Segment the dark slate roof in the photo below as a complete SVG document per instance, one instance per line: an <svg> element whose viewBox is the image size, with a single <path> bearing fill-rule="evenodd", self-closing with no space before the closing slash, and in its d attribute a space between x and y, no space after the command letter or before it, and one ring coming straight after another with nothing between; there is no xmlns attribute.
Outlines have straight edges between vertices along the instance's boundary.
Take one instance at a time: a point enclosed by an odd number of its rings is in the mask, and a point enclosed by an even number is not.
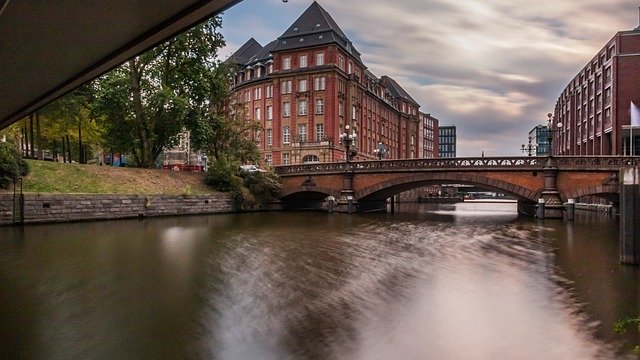
<svg viewBox="0 0 640 360"><path fill-rule="evenodd" d="M274 49L278 42L278 40L274 40L262 48L259 52L249 59L248 63L250 63L262 61L267 60L272 58L272 54L271 53L273 49Z"/></svg>
<svg viewBox="0 0 640 360"><path fill-rule="evenodd" d="M231 55L230 59L241 65L246 65L252 57L260 53L263 48L254 38L251 38L243 45L232 55Z"/></svg>
<svg viewBox="0 0 640 360"><path fill-rule="evenodd" d="M380 79L381 84L390 91L393 96L397 98L403 98L412 103L419 106L419 104L393 79L385 75L383 75Z"/></svg>
<svg viewBox="0 0 640 360"><path fill-rule="evenodd" d="M362 64L359 53L347 37L327 11L314 1L305 11L278 39L278 44L273 51L279 51L290 50L304 47L317 46L335 43L340 46Z"/></svg>

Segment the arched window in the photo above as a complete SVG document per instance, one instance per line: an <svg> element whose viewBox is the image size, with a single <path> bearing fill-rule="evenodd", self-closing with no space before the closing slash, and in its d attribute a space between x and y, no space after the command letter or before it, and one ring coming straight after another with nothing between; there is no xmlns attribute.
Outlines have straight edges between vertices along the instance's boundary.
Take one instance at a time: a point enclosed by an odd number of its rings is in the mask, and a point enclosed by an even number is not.
<svg viewBox="0 0 640 360"><path fill-rule="evenodd" d="M320 162L319 157L315 155L308 155L304 157L302 162L305 163L313 163Z"/></svg>

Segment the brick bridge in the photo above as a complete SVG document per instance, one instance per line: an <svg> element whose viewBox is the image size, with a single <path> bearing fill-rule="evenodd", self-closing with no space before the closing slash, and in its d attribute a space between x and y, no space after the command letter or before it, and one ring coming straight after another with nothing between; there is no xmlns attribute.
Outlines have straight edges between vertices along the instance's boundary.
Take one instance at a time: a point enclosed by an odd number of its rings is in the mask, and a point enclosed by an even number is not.
<svg viewBox="0 0 640 360"><path fill-rule="evenodd" d="M533 215L537 204L544 198L546 217L562 217L563 203L570 199L591 195L604 197L614 202L618 202L619 184L618 180L621 169L640 165L640 158L607 156L573 157L559 156L554 157L528 157L420 159L391 160L291 165L277 167L276 172L280 176L283 187L281 198L285 207L291 209L317 207L330 195L337 199L336 211L346 211L349 199L352 211L365 211L386 208L386 199L403 191L428 185L451 184L468 184L511 195L518 200L518 212Z"/></svg>

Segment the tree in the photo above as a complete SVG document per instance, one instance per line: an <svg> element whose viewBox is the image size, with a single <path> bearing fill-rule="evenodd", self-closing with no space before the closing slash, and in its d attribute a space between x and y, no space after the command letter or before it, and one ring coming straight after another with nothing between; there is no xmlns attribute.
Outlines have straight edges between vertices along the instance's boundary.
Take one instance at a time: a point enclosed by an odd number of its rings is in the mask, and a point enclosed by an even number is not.
<svg viewBox="0 0 640 360"><path fill-rule="evenodd" d="M260 152L255 141L251 140L251 134L261 130L260 124L248 119L245 105L236 100L231 88L231 79L235 71L235 65L228 63L219 63L208 79L208 98L203 107L189 114L186 125L192 132L192 140L194 147L204 151L214 160L224 157L228 160L236 160L242 163L259 163Z"/></svg>
<svg viewBox="0 0 640 360"><path fill-rule="evenodd" d="M105 139L115 150L132 154L136 165L143 167L154 167L156 159L164 148L173 145L179 132L185 127L188 115L193 126L203 122L196 118L209 100L209 92L210 80L216 67L216 53L225 43L218 31L222 21L216 17L131 60L100 78L96 84L96 100L93 111L102 119L105 130Z"/></svg>

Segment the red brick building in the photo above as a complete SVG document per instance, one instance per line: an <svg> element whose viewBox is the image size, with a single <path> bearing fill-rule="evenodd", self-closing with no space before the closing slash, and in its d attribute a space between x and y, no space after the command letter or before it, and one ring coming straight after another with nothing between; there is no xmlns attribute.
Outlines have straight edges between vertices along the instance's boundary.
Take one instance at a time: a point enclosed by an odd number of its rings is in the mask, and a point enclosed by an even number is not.
<svg viewBox="0 0 640 360"><path fill-rule="evenodd" d="M351 147L353 151L352 160L376 159L374 150L383 142L388 158L413 158L437 156L437 151L425 152L425 133L419 110L420 106L398 83L388 76L377 77L370 72L361 60L361 55L332 18L318 3L314 2L279 38L263 47L253 37L230 58L240 66L234 81L234 88L239 100L246 105L248 116L261 124L263 130L255 135L265 163L271 165L343 161L345 157L345 150L339 136L345 132L348 125L356 137ZM438 120L430 116L429 124L437 128Z"/></svg>
<svg viewBox="0 0 640 360"><path fill-rule="evenodd" d="M555 134L552 146L553 153L559 155L626 155L630 153L629 131L630 119L630 103L640 104L640 27L633 30L618 32L569 83L561 94L555 106L554 129L562 122L561 130ZM636 155L640 155L640 129L635 139Z"/></svg>

